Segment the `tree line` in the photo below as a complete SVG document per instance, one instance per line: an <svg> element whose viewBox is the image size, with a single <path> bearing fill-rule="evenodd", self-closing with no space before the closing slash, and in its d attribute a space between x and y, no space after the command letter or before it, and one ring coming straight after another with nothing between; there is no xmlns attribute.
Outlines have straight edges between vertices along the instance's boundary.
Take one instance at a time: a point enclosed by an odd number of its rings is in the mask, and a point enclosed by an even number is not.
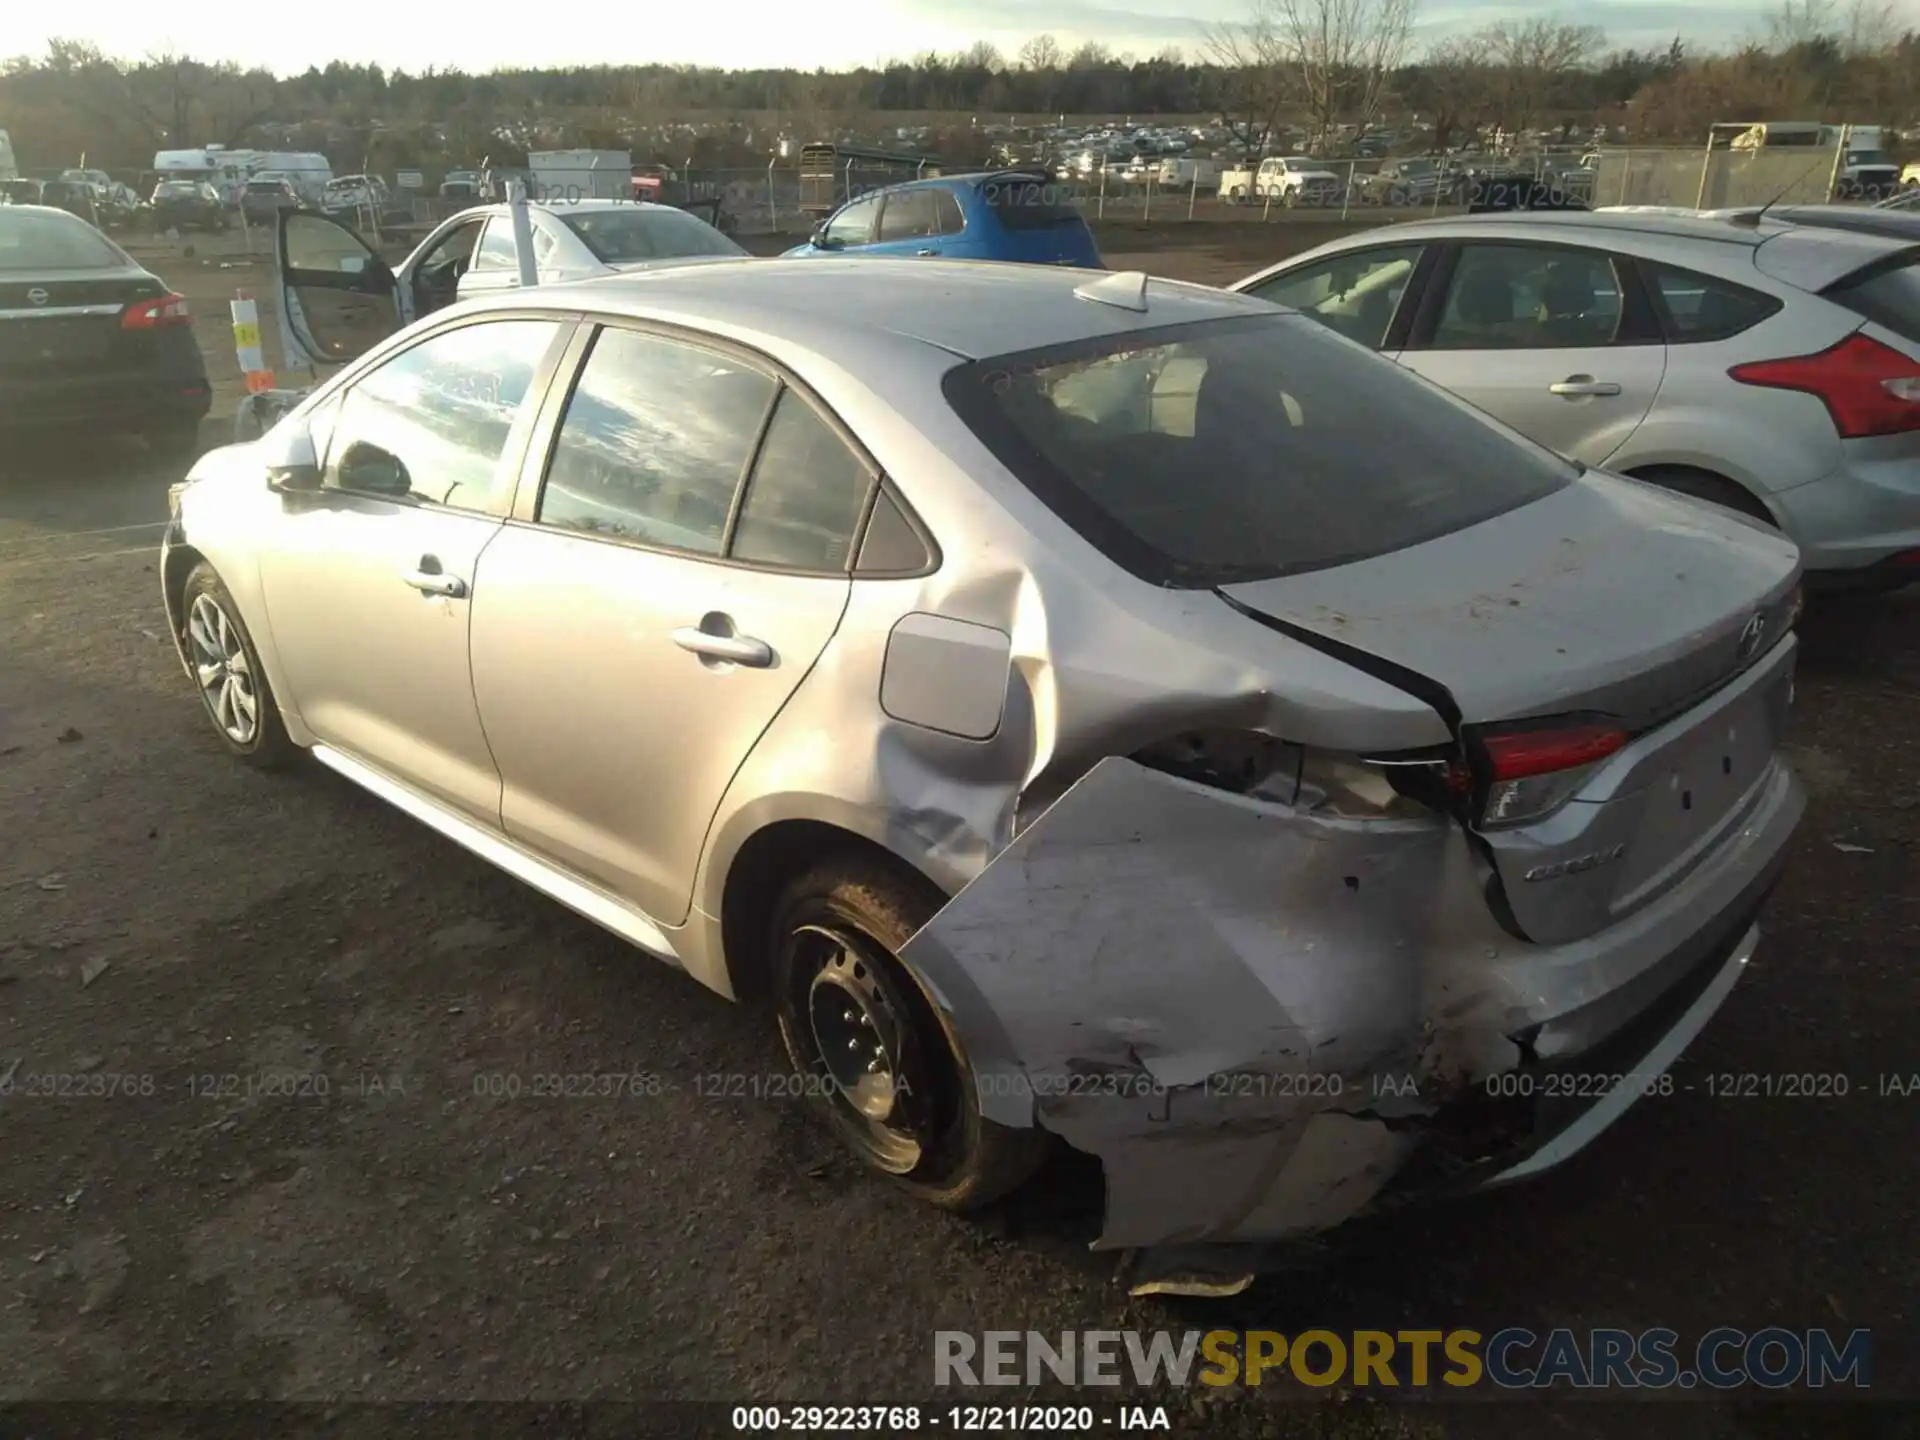
<svg viewBox="0 0 1920 1440"><path fill-rule="evenodd" d="M156 150L206 144L339 150L342 164L418 165L516 161L529 143L629 147L641 158L708 165L765 163L774 138L839 138L873 127L875 114L943 116L961 137L989 124L1073 116L1178 116L1223 121L1241 147L1256 151L1301 133L1316 148L1371 124L1418 116L1439 148L1492 128L1557 130L1573 140L1602 124L1638 143L1696 143L1716 121L1786 119L1905 125L1920 72L1920 37L1866 0L1789 0L1750 42L1716 52L1699 52L1680 36L1658 49L1611 48L1600 29L1549 17L1501 23L1413 51L1414 0L1250 0L1243 18L1202 33L1196 49L1136 58L1091 42L1071 49L1042 34L1009 56L990 45L847 71L737 70L651 65L496 70L485 74L330 62L287 77L171 53L121 61L84 42L55 41L45 54L0 64L0 111L23 166L144 167Z"/></svg>

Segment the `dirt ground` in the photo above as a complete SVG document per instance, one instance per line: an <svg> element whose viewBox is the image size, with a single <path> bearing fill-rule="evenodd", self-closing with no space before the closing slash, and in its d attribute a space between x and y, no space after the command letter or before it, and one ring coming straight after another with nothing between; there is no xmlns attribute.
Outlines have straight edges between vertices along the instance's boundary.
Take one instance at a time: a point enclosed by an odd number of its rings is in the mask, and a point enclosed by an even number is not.
<svg viewBox="0 0 1920 1440"><path fill-rule="evenodd" d="M927 1401L935 1329L1569 1327L1872 1329L1876 1395L1920 1393L1920 1207L1913 1199L1920 1098L1887 1092L1888 1078L1919 1075L1920 593L1816 605L1808 616L1792 743L1813 801L1750 974L1676 1071L1680 1092L1644 1102L1584 1155L1542 1183L1336 1235L1318 1265L1220 1303L1132 1301L1088 1244L1098 1219L1072 1172L980 1220L946 1218L855 1174L786 1102L699 1098L697 1076L782 1070L768 1023L653 963L315 766L270 779L226 761L166 643L155 568L168 471L136 449L75 437L0 459L0 1072L16 1082L0 1103L0 1400L127 1399ZM1309 1402L1294 1386L1171 1405L1183 1432L1307 1436L1912 1434L1912 1409L1757 1408L1752 1392L1625 1407L1508 1398L1417 1407L1342 1388ZM1182 278L1224 281L1332 232L1319 225L1109 231L1110 260ZM205 440L221 440L239 389L224 301L239 287L268 291L266 267L201 247L142 247L146 262L190 297L221 399ZM498 1076L649 1071L672 1084L653 1099L489 1099ZM1845 1075L1845 1098L1710 1098L1707 1075ZM26 1094L28 1076L85 1076L89 1095ZM225 1078L265 1073L298 1094L233 1095ZM392 1420L367 1410L348 1428L385 1434Z"/></svg>

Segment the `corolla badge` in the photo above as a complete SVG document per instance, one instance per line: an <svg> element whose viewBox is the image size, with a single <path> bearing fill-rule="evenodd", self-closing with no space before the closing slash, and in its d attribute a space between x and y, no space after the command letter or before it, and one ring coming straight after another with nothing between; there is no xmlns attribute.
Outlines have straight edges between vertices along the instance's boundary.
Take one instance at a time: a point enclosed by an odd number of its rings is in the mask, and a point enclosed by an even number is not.
<svg viewBox="0 0 1920 1440"><path fill-rule="evenodd" d="M1586 872L1623 858L1627 849L1626 844L1620 843L1605 849L1576 856L1565 860L1537 866L1525 872L1524 879L1528 882L1539 882Z"/></svg>
<svg viewBox="0 0 1920 1440"><path fill-rule="evenodd" d="M1764 614L1756 612L1746 623L1739 636L1738 649L1738 658L1742 663L1752 660L1759 652L1766 637L1767 623Z"/></svg>

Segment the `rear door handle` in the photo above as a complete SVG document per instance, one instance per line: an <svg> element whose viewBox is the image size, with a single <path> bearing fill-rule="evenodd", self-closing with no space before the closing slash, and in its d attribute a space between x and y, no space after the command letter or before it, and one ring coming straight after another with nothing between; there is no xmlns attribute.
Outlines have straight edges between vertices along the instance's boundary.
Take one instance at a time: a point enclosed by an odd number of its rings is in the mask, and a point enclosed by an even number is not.
<svg viewBox="0 0 1920 1440"><path fill-rule="evenodd" d="M467 594L467 584L462 578L444 572L436 556L422 556L418 568L402 573L402 582L424 594L449 598L464 598Z"/></svg>
<svg viewBox="0 0 1920 1440"><path fill-rule="evenodd" d="M1587 375L1577 375L1549 385L1550 393L1565 397L1608 397L1621 395L1622 388L1618 383L1599 381Z"/></svg>
<svg viewBox="0 0 1920 1440"><path fill-rule="evenodd" d="M705 658L725 661L753 668L765 668L771 665L774 657L772 649L766 642L750 636L717 634L697 627L683 627L672 632L671 639L680 648Z"/></svg>

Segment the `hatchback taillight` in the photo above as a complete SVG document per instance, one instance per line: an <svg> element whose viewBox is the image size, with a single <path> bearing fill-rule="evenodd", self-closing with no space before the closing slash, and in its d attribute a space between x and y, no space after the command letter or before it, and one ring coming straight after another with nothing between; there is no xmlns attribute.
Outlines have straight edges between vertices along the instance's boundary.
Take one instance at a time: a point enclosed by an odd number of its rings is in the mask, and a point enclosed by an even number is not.
<svg viewBox="0 0 1920 1440"><path fill-rule="evenodd" d="M187 298L178 294L168 294L154 299L132 302L123 313L121 323L122 329L150 329L191 324L191 319Z"/></svg>
<svg viewBox="0 0 1920 1440"><path fill-rule="evenodd" d="M1742 384L1798 391L1814 395L1824 403L1842 439L1897 434L1920 429L1920 362L1864 334L1857 333L1816 354L1736 365L1729 370L1729 376Z"/></svg>

